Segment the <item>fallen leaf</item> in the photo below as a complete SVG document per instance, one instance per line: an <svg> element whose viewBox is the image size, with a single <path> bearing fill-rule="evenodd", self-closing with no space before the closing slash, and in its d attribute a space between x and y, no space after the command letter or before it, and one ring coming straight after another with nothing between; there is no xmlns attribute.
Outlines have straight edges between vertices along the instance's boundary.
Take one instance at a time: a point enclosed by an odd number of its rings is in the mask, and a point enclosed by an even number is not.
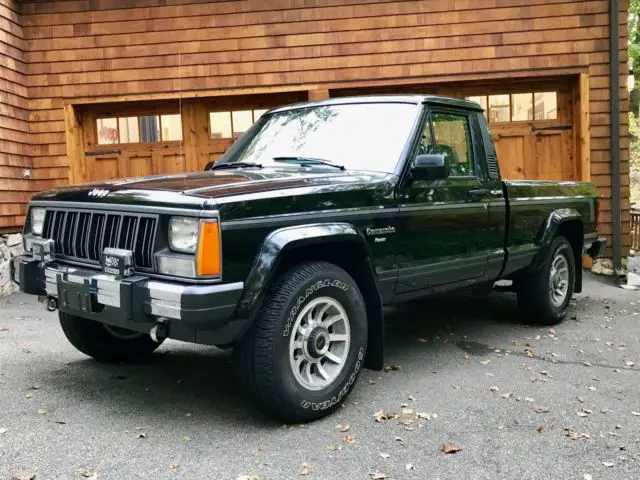
<svg viewBox="0 0 640 480"><path fill-rule="evenodd" d="M33 394L32 396L32 392L27 392L25 395L26 398L28 399L32 398Z"/></svg>
<svg viewBox="0 0 640 480"><path fill-rule="evenodd" d="M408 398L409 401L415 401L415 397L411 395L409 395Z"/></svg>
<svg viewBox="0 0 640 480"><path fill-rule="evenodd" d="M500 389L496 386L492 386L488 388L489 392L498 392L499 390Z"/></svg>
<svg viewBox="0 0 640 480"><path fill-rule="evenodd" d="M401 367L399 365L393 364L392 365L386 366L384 367L384 371L388 372L391 371L397 371L401 370Z"/></svg>
<svg viewBox="0 0 640 480"><path fill-rule="evenodd" d="M38 414L41 415L46 415L47 413L47 411L46 410L41 408L41 409L38 410Z"/></svg>
<svg viewBox="0 0 640 480"><path fill-rule="evenodd" d="M173 470L174 470L178 469L180 465L175 463L171 463L173 464L170 464L170 468Z"/></svg>
<svg viewBox="0 0 640 480"><path fill-rule="evenodd" d="M379 456L385 459L390 458L391 455L387 453L379 453Z"/></svg>
<svg viewBox="0 0 640 480"><path fill-rule="evenodd" d="M431 415L427 413L419 412L418 414L417 412L417 417L421 419L431 420Z"/></svg>
<svg viewBox="0 0 640 480"><path fill-rule="evenodd" d="M424 343L423 344L428 342L429 341L425 338L420 337L416 340L420 343Z"/></svg>
<svg viewBox="0 0 640 480"><path fill-rule="evenodd" d="M97 473L89 471L90 470L84 469L80 469L79 471L78 469L78 474L84 478L87 478L91 480L97 480L98 476L97 477Z"/></svg>
<svg viewBox="0 0 640 480"><path fill-rule="evenodd" d="M442 446L440 450L446 454L451 454L456 453L462 450L462 448L455 445L455 444L446 442Z"/></svg>
<svg viewBox="0 0 640 480"><path fill-rule="evenodd" d="M188 436L185 436L181 437L182 441L186 443L189 443L191 440L192 439Z"/></svg>
<svg viewBox="0 0 640 480"><path fill-rule="evenodd" d="M592 391L596 391L596 387L592 386L590 386L589 385L588 390Z"/></svg>
<svg viewBox="0 0 640 480"><path fill-rule="evenodd" d="M492 360L488 359L486 360L480 361L481 364L486 365L492 362L490 361Z"/></svg>
<svg viewBox="0 0 640 480"><path fill-rule="evenodd" d="M584 364L583 365L588 367L592 367L593 366L590 362L586 361L582 363Z"/></svg>
<svg viewBox="0 0 640 480"><path fill-rule="evenodd" d="M547 413L551 410L547 407L537 406L533 408L536 413Z"/></svg>
<svg viewBox="0 0 640 480"><path fill-rule="evenodd" d="M30 390L39 390L40 388L40 386L36 384L35 384L30 387Z"/></svg>
<svg viewBox="0 0 640 480"><path fill-rule="evenodd" d="M576 440L580 439L580 435L574 430L573 429L565 428L566 433L565 434L566 437L572 440Z"/></svg>
<svg viewBox="0 0 640 480"><path fill-rule="evenodd" d="M613 467L614 465L614 463L610 462L602 462L602 464L606 467Z"/></svg>
<svg viewBox="0 0 640 480"><path fill-rule="evenodd" d="M396 436L394 440L402 443L404 441L401 437L397 436Z"/></svg>
<svg viewBox="0 0 640 480"><path fill-rule="evenodd" d="M327 450L332 451L337 451L342 450L342 446L335 446L331 444L327 444L326 446Z"/></svg>
<svg viewBox="0 0 640 480"><path fill-rule="evenodd" d="M386 413L382 410L378 411L374 415L376 422L380 422L394 418L395 418L395 416L391 414Z"/></svg>
<svg viewBox="0 0 640 480"><path fill-rule="evenodd" d="M371 385L375 385L376 383L376 381L374 380L370 380L367 382Z"/></svg>
<svg viewBox="0 0 640 480"><path fill-rule="evenodd" d="M622 426L618 424L613 428L618 429L622 429Z"/></svg>
<svg viewBox="0 0 640 480"><path fill-rule="evenodd" d="M66 423L67 422L58 420L53 423L55 423L61 425L66 425Z"/></svg>
<svg viewBox="0 0 640 480"><path fill-rule="evenodd" d="M302 463L299 473L299 475L306 476L308 476L309 475L311 471L311 467L310 464L306 463Z"/></svg>
<svg viewBox="0 0 640 480"><path fill-rule="evenodd" d="M592 410L583 408L582 410L583 412L588 414L592 414L593 412Z"/></svg>
<svg viewBox="0 0 640 480"><path fill-rule="evenodd" d="M413 470L416 468L411 464L406 464L405 467L406 470Z"/></svg>
<svg viewBox="0 0 640 480"><path fill-rule="evenodd" d="M633 367L635 364L635 362L631 361L627 361L626 360L625 365L629 367Z"/></svg>
<svg viewBox="0 0 640 480"><path fill-rule="evenodd" d="M529 402L534 402L534 399L530 397L526 397L525 396L524 401Z"/></svg>
<svg viewBox="0 0 640 480"><path fill-rule="evenodd" d="M347 443L352 444L356 442L356 438L353 434L349 434L344 438L344 442Z"/></svg>
<svg viewBox="0 0 640 480"><path fill-rule="evenodd" d="M584 474L583 476L583 480L593 480L593 479L592 475L588 474Z"/></svg>
<svg viewBox="0 0 640 480"><path fill-rule="evenodd" d="M578 402L583 403L584 403L584 398L579 396L578 395L577 400Z"/></svg>
<svg viewBox="0 0 640 480"><path fill-rule="evenodd" d="M36 478L36 474L20 473L16 473L11 476L11 480L33 480Z"/></svg>
<svg viewBox="0 0 640 480"><path fill-rule="evenodd" d="M350 425L346 424L338 424L337 426L336 424L336 429L339 429L341 433L344 433L350 430Z"/></svg>
<svg viewBox="0 0 640 480"><path fill-rule="evenodd" d="M410 418L402 417L404 418L400 418L397 423L403 425L408 426L414 423L414 421Z"/></svg>
<svg viewBox="0 0 640 480"><path fill-rule="evenodd" d="M510 392L508 393L506 393L502 395L502 398L507 399L511 397L512 395L512 393Z"/></svg>
<svg viewBox="0 0 640 480"><path fill-rule="evenodd" d="M7 429L5 428L0 428L0 434L3 434L7 432Z"/></svg>
<svg viewBox="0 0 640 480"><path fill-rule="evenodd" d="M589 415L586 413L581 411L577 411L579 412L576 412L578 416L582 417L586 417Z"/></svg>
<svg viewBox="0 0 640 480"><path fill-rule="evenodd" d="M146 433L142 432L140 433L138 433L137 436L138 439L145 439L146 437Z"/></svg>
<svg viewBox="0 0 640 480"><path fill-rule="evenodd" d="M636 416L640 416L640 412L632 411L632 413L631 411L632 415Z"/></svg>
<svg viewBox="0 0 640 480"><path fill-rule="evenodd" d="M383 480L389 478L389 477L387 474L380 472L377 471L369 474L372 480Z"/></svg>
<svg viewBox="0 0 640 480"><path fill-rule="evenodd" d="M467 354L469 353L464 352L463 356L465 360L467 360L471 357Z"/></svg>
<svg viewBox="0 0 640 480"><path fill-rule="evenodd" d="M402 415L412 415L414 411L414 410L410 408L403 408L402 411Z"/></svg>

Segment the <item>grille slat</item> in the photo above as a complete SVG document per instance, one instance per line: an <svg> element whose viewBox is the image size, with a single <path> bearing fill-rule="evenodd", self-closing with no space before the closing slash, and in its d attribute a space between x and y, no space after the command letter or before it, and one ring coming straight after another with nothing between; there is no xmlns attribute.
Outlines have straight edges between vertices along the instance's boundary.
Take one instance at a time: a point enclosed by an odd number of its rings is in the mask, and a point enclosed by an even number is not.
<svg viewBox="0 0 640 480"><path fill-rule="evenodd" d="M47 209L43 229L43 238L52 238L55 242L55 252L59 258L71 260L75 262L98 265L105 247L128 249L134 251L134 263L137 268L150 270L153 265L153 254L152 249L156 233L157 221L154 216L119 213L109 213L97 211L90 212L55 208Z"/></svg>

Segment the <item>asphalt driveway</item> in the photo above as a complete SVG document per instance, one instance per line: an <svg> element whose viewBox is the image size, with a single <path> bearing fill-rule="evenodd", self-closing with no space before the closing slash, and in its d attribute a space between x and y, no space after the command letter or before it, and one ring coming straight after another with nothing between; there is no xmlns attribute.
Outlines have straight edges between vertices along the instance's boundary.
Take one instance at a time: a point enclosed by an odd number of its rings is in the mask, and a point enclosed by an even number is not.
<svg viewBox="0 0 640 480"><path fill-rule="evenodd" d="M282 479L428 479L640 479L640 292L627 291L587 278L586 293L577 296L571 319L553 329L520 326L513 296L496 294L488 298L455 296L442 298L392 311L388 317L387 372L364 371L343 409L327 419L303 426L286 426L265 420L238 394L230 373L228 352L168 341L147 364L103 365L76 352L62 335L55 314L46 312L33 298L19 295L0 300L0 478L73 479L235 479L239 478ZM447 455L440 449L447 442L463 449Z"/></svg>

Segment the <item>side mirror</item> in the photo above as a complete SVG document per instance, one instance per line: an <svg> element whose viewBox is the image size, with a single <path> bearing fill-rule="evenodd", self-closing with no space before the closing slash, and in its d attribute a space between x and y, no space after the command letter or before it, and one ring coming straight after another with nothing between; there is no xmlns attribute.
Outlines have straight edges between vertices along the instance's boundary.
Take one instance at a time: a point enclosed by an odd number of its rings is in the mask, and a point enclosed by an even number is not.
<svg viewBox="0 0 640 480"><path fill-rule="evenodd" d="M210 161L205 165L204 170L205 171L207 171L211 169L215 163L215 161Z"/></svg>
<svg viewBox="0 0 640 480"><path fill-rule="evenodd" d="M449 168L445 160L445 156L440 154L425 154L421 155L418 155L415 160L415 165L412 170L413 180L433 180L444 179L449 176Z"/></svg>

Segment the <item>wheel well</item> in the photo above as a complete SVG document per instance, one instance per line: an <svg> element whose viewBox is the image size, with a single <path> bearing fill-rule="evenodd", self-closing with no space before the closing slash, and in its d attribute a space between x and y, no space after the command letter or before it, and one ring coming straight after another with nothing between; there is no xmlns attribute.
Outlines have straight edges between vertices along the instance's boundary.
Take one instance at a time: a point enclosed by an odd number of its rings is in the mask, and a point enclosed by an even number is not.
<svg viewBox="0 0 640 480"><path fill-rule="evenodd" d="M367 310L368 330L368 343L365 367L376 370L381 370L383 366L384 332L384 321L382 311L382 303L368 256L362 245L355 241L336 241L295 247L285 252L284 256L272 278L276 278L285 271L295 265L303 262L318 261L325 261L336 265L342 268L353 278L361 292Z"/></svg>
<svg viewBox="0 0 640 480"><path fill-rule="evenodd" d="M565 237L571 245L574 256L575 266L575 282L574 293L582 293L582 251L584 239L583 234L583 226L581 220L571 220L561 224L558 228L557 234Z"/></svg>

